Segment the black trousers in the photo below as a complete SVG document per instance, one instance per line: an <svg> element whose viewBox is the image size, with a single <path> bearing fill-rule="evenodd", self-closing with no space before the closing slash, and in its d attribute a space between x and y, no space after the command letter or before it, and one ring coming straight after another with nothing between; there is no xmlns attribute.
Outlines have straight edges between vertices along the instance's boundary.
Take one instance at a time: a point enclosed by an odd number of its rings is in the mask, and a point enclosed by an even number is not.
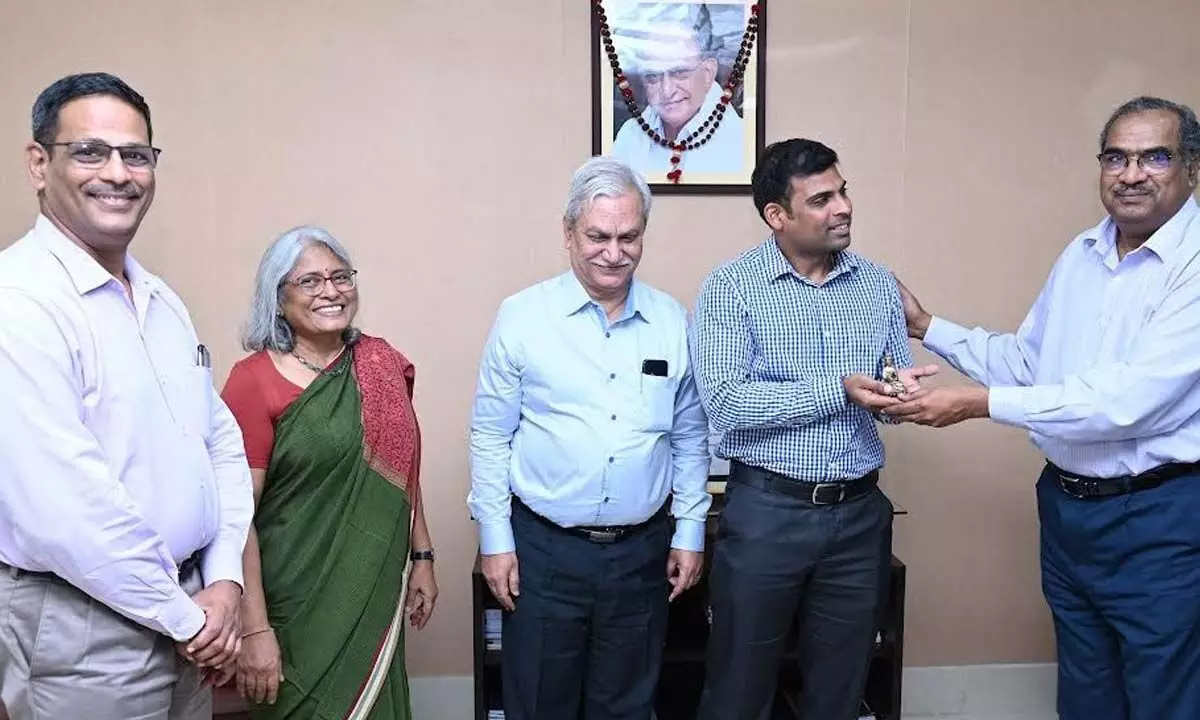
<svg viewBox="0 0 1200 720"><path fill-rule="evenodd" d="M520 594L513 612L505 613L502 632L503 702L507 720L650 720L667 628L669 587L666 574L671 528L665 515L653 520L633 534L614 543L600 544L548 525L517 501L513 503L512 522L519 568Z"/></svg>
<svg viewBox="0 0 1200 720"><path fill-rule="evenodd" d="M735 464L726 491L727 503L720 520L710 580L712 623L707 655L707 675L699 716L700 720L766 720L770 714L786 637L798 616L800 633L801 717L805 720L855 720L864 688L891 556L892 505L878 489L842 504L815 506L809 501L743 484L739 479L762 471Z"/></svg>

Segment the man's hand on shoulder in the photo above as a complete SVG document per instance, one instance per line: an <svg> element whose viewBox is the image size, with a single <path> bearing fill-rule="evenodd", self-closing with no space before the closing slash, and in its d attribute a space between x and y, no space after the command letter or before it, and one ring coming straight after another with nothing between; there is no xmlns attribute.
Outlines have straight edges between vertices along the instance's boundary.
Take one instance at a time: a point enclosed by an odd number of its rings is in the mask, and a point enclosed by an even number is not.
<svg viewBox="0 0 1200 720"><path fill-rule="evenodd" d="M205 624L195 637L178 646L181 655L199 667L220 670L231 664L236 658L241 646L241 633L240 610L242 591L238 584L227 580L216 582L195 594L192 598L205 614L206 618Z"/></svg>
<svg viewBox="0 0 1200 720"><path fill-rule="evenodd" d="M933 316L925 310L919 301L897 277L895 280L900 294L905 316L907 331L910 338L923 340L930 324Z"/></svg>

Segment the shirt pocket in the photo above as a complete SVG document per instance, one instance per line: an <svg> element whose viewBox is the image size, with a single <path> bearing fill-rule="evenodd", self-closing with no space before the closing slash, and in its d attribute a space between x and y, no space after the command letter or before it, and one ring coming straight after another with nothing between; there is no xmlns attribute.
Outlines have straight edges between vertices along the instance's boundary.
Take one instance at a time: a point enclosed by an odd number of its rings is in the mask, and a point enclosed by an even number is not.
<svg viewBox="0 0 1200 720"><path fill-rule="evenodd" d="M670 431L673 425L676 392L680 381L676 378L641 374L640 379L640 429L650 432L664 433Z"/></svg>
<svg viewBox="0 0 1200 720"><path fill-rule="evenodd" d="M175 383L174 412L177 423L189 434L195 434L201 437L208 437L211 422L213 389L212 380L212 372L210 368L199 366L185 368L179 375L179 381Z"/></svg>

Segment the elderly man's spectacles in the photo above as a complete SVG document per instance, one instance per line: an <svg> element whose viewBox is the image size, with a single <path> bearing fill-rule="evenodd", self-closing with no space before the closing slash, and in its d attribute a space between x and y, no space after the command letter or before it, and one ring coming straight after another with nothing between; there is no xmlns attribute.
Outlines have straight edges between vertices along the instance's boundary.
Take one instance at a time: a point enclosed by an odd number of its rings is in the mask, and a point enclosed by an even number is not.
<svg viewBox="0 0 1200 720"><path fill-rule="evenodd" d="M1143 171L1150 174L1160 174L1168 170L1175 155L1172 151L1166 148L1153 148L1139 153L1129 153L1119 150L1107 150L1097 155L1103 173L1114 174L1122 172L1127 168L1132 157Z"/></svg>
<svg viewBox="0 0 1200 720"><path fill-rule="evenodd" d="M114 151L118 153L123 163L131 170L146 170L155 168L161 150L147 145L132 145L112 146L102 141L95 140L49 143L43 143L43 147L67 147L67 155L71 161L83 167L94 168L102 167L108 163Z"/></svg>
<svg viewBox="0 0 1200 720"><path fill-rule="evenodd" d="M357 270L340 270L329 274L328 276L316 273L310 273L293 280L285 280L285 283L293 285L306 295L314 297L320 295L324 289L326 282L331 282L338 291L347 292L356 288L356 282Z"/></svg>
<svg viewBox="0 0 1200 720"><path fill-rule="evenodd" d="M677 83L686 82L699 67L699 62L690 66L681 66L669 69L665 73L661 71L653 71L641 73L642 80L649 86L657 86L662 83L665 74L673 81Z"/></svg>

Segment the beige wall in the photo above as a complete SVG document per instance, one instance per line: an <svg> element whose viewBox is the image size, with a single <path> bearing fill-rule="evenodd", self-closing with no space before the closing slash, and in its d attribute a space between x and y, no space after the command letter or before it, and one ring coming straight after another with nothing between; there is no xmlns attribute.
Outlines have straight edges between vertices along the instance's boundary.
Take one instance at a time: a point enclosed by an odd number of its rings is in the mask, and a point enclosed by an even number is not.
<svg viewBox="0 0 1200 720"><path fill-rule="evenodd" d="M125 2L119 12L88 12L78 3L0 1L0 246L31 224L35 205L21 169L29 106L39 89L65 73L103 68L121 75L148 96L163 153L157 201L133 247L182 294L223 375L240 353L236 340L258 255L273 235L297 223L323 223L349 245L363 274L363 325L406 351L418 366L417 402L427 440L423 477L443 588L438 613L425 633L412 633L409 652L415 674L467 674L470 670L469 570L476 542L465 508L467 428L476 362L499 299L564 266L557 229L569 173L590 151L588 2L407 0L403 2ZM1135 93L1157 92L1200 106L1193 37L1200 18L1196 0L1159 0L1134 4L1112 0L774 0L768 21L768 136L817 136L840 150L856 203L855 248L893 267L930 308L960 320L1012 329L1025 313L1056 254L1075 232L1097 221L1095 135L1110 108ZM1050 660L1052 634L1038 585L1036 521L1032 485L1040 460L1020 433L979 422L946 430L888 429L887 490L912 513L897 523L897 551L909 565L908 663L914 665ZM706 270L765 236L748 197L661 198L652 218L641 276L690 303Z"/></svg>

